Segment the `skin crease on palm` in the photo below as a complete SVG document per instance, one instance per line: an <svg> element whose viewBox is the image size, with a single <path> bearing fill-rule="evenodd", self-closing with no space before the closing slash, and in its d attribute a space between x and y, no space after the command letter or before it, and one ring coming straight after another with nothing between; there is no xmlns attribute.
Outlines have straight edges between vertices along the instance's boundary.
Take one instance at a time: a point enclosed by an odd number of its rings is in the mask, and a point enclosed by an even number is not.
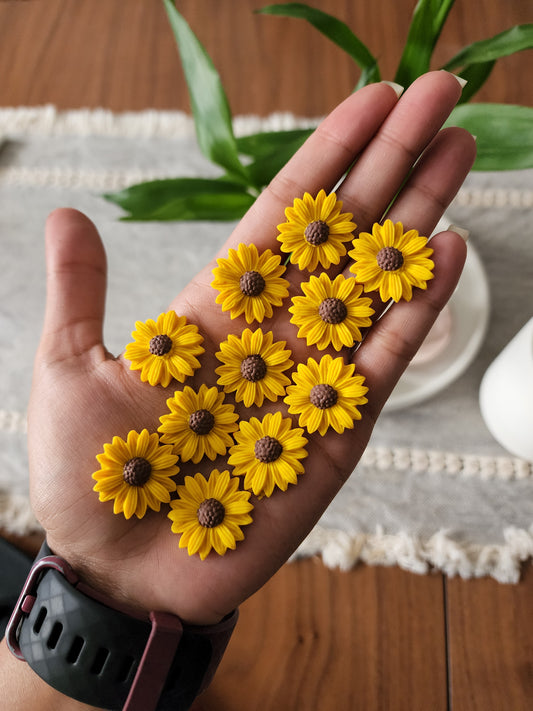
<svg viewBox="0 0 533 711"><path fill-rule="evenodd" d="M46 228L47 274L47 302L42 340L36 357L29 417L29 443L32 505L53 551L67 559L83 579L114 598L141 611L164 610L195 624L215 623L266 582L306 536L353 469L365 447L380 409L457 283L466 254L465 241L451 231L433 238L435 271L426 291L416 290L412 301L395 304L369 331L357 352L340 352L366 379L369 403L361 407L362 419L343 434L310 435L304 474L286 492L276 491L270 499L254 500L253 523L244 528L245 539L223 557L211 553L204 562L179 547L165 507L138 520L112 514L112 502L99 503L91 475L98 467L95 457L116 434L124 438L130 429L155 431L176 383L165 389L142 383L138 372L129 370L129 363L106 352L102 339L106 276L105 250L90 219L73 210L60 208L49 217ZM440 129L461 94L460 82L447 72L433 72L418 79L398 101L394 89L384 83L371 85L348 97L324 122L266 190L235 229L218 257L242 242L279 252L276 225L284 221L284 210L296 197L334 189L360 230L370 230L411 173L386 217L429 235L461 185L475 158L475 141L461 128ZM213 260L169 305L197 326L205 339L201 367L186 385L216 384L214 355L221 341L247 327L243 317L233 320L215 303L216 293L211 286ZM286 301L261 328L274 331L275 340L286 340L296 363L322 355L296 336ZM226 468L223 459L180 465L180 476ZM290 264L285 275L291 283L291 297L309 276ZM347 259L327 273L349 275ZM280 400L260 410L287 412ZM338 182L355 160L355 164L339 187Z"/></svg>

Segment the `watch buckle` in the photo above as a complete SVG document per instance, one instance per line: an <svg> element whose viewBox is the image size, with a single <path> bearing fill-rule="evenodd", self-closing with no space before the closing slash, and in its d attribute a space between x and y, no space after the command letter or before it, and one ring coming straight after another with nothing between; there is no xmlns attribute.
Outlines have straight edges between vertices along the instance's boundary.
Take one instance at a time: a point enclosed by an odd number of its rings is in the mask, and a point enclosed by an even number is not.
<svg viewBox="0 0 533 711"><path fill-rule="evenodd" d="M43 557L34 564L31 569L6 628L5 636L8 647L13 655L20 660L25 660L18 643L18 636L20 625L24 617L29 615L36 598L36 593L39 582L46 570L51 569L55 570L65 577L70 584L75 585L78 581L78 577L65 561L52 555Z"/></svg>

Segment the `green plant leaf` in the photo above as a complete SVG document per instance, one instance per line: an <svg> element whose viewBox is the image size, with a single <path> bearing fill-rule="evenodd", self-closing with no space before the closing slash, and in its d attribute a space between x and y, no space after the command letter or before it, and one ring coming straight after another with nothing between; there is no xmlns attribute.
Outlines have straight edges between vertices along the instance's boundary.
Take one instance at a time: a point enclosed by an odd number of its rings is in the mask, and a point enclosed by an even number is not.
<svg viewBox="0 0 533 711"><path fill-rule="evenodd" d="M298 143L301 145L314 130L314 128L304 128L300 129L295 129L267 132L256 133L243 136L237 138L237 144L239 152L256 159L266 156L275 151L283 150L286 145L290 143Z"/></svg>
<svg viewBox="0 0 533 711"><path fill-rule="evenodd" d="M455 0L419 0L414 10L406 42L394 81L406 88L419 76L429 70L432 54L445 22Z"/></svg>
<svg viewBox="0 0 533 711"><path fill-rule="evenodd" d="M254 158L253 162L247 166L251 180L256 186L263 187L268 184L306 140L314 129L297 129L284 131L259 133L237 138L238 149L244 154Z"/></svg>
<svg viewBox="0 0 533 711"><path fill-rule="evenodd" d="M233 132L231 112L222 83L211 59L202 45L174 4L173 0L163 0L177 44L188 88L198 142L203 153L211 161L221 166L233 176L246 182L248 178L246 170L240 161Z"/></svg>
<svg viewBox="0 0 533 711"><path fill-rule="evenodd" d="M494 66L495 61L488 61L488 62L473 64L465 68L460 72L460 76L468 82L463 89L458 104L466 103L471 100L488 78Z"/></svg>
<svg viewBox="0 0 533 711"><path fill-rule="evenodd" d="M176 198L153 212L145 215L135 214L120 218L124 221L191 221L195 220L208 221L231 221L240 220L253 203L255 198L246 193L239 195L223 195L219 194L213 195L207 193L202 195L197 195L191 198Z"/></svg>
<svg viewBox="0 0 533 711"><path fill-rule="evenodd" d="M219 179L187 178L172 178L146 182L131 186L115 193L105 194L105 198L122 208L128 215L121 219L136 220L190 220L194 219L217 220L231 220L240 218L255 199L241 184Z"/></svg>
<svg viewBox="0 0 533 711"><path fill-rule="evenodd" d="M350 56L363 71L357 87L381 80L377 61L366 46L352 31L346 24L333 16L303 3L286 3L266 6L256 12L264 14L281 16L304 19L312 25L325 36L336 44Z"/></svg>
<svg viewBox="0 0 533 711"><path fill-rule="evenodd" d="M276 148L264 153L257 158L253 163L248 166L249 171L254 184L262 186L268 185L275 176L284 166L302 145L312 132L311 129L290 140L287 139Z"/></svg>
<svg viewBox="0 0 533 711"><path fill-rule="evenodd" d="M475 103L473 104L462 104L454 109L446 125L462 126L477 137L478 152L474 170L507 170L533 168L533 108L515 105Z"/></svg>
<svg viewBox="0 0 533 711"><path fill-rule="evenodd" d="M467 67L473 64L492 62L502 57L510 55L520 51L533 48L533 24L518 25L492 37L466 46L442 67L448 71L462 67Z"/></svg>

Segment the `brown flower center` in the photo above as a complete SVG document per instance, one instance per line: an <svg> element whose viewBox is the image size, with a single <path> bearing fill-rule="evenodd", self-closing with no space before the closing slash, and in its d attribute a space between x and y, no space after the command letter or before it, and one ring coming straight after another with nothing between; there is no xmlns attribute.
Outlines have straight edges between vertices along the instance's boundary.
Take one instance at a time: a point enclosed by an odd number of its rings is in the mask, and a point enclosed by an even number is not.
<svg viewBox="0 0 533 711"><path fill-rule="evenodd" d="M404 264L404 258L402 252L394 247L384 247L378 251L376 258L378 266L384 271L396 271Z"/></svg>
<svg viewBox="0 0 533 711"><path fill-rule="evenodd" d="M265 288L265 281L262 275L256 271L252 270L244 273L240 278L240 289L244 296L255 297L262 293Z"/></svg>
<svg viewBox="0 0 533 711"><path fill-rule="evenodd" d="M319 246L328 240L330 231L327 223L321 220L317 220L308 224L305 230L304 234L307 242L314 246Z"/></svg>
<svg viewBox="0 0 533 711"><path fill-rule="evenodd" d="M267 366L263 358L258 353L247 357L242 361L240 370L242 377L251 382L257 382L265 377L267 370Z"/></svg>
<svg viewBox="0 0 533 711"><path fill-rule="evenodd" d="M222 523L225 517L225 509L222 503L218 500L214 498L210 498L203 501L200 505L197 511L197 518L200 525L206 528L213 528Z"/></svg>
<svg viewBox="0 0 533 711"><path fill-rule="evenodd" d="M215 417L208 409L200 409L190 414L188 422L190 429L198 435L204 435L209 433L213 429L215 422Z"/></svg>
<svg viewBox="0 0 533 711"><path fill-rule="evenodd" d="M161 356L167 354L171 349L173 344L172 340L169 336L164 334L160 334L153 337L150 341L149 345L149 349L150 353L157 356Z"/></svg>
<svg viewBox="0 0 533 711"><path fill-rule="evenodd" d="M141 486L145 484L151 476L152 466L150 462L144 458L140 457L134 457L126 462L123 467L123 478L125 482L131 486Z"/></svg>
<svg viewBox="0 0 533 711"><path fill-rule="evenodd" d="M264 463L270 463L275 461L282 455L283 448L280 442L276 439L270 436L265 436L256 441L254 449L255 458Z"/></svg>
<svg viewBox="0 0 533 711"><path fill-rule="evenodd" d="M311 389L310 396L310 402L316 407L320 409L326 409L336 404L338 397L337 391L329 384L317 384Z"/></svg>
<svg viewBox="0 0 533 711"><path fill-rule="evenodd" d="M347 308L344 302L340 299L334 297L330 297L323 300L320 305L318 311L320 317L325 323L332 324L339 324L347 317Z"/></svg>

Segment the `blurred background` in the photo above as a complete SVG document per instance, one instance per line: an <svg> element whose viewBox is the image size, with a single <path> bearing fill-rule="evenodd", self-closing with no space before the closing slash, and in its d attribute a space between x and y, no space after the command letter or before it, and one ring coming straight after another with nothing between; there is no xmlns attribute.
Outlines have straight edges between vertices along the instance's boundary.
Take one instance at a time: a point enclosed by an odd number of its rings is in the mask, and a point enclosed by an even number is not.
<svg viewBox="0 0 533 711"><path fill-rule="evenodd" d="M188 99L183 74L163 4L158 0L1 0L0 5L0 75L2 79L1 106L53 104L59 108L104 107L117 111L151 108L188 110ZM303 21L256 15L254 11L269 3L258 0L179 0L176 4L213 59L221 75L233 113L266 115L276 111L289 111L301 117L322 116L354 89L359 73L344 53ZM414 0L326 0L312 4L348 24L379 60L384 79L392 79L399 60L415 4ZM531 0L458 0L451 10L434 55L436 69L464 46L498 33L514 25L532 22ZM533 85L531 81L532 50L498 61L487 86L475 98L480 101L533 104Z"/></svg>
<svg viewBox="0 0 533 711"><path fill-rule="evenodd" d="M285 565L267 586L242 606L241 621L212 687L196 706L197 711L429 711L530 711L533 694L533 568L525 563L520 583L504 585L494 579L533 554L528 532L513 540L513 555L498 568L502 540L485 549L484 559L472 564L468 538L436 541L434 563L416 568L423 553L410 538L390 537L386 526L366 563L344 570L334 566L339 547L330 550L329 568L309 545L307 558ZM115 113L150 110L191 112L184 75L163 3L159 0L0 0L0 109L51 106L58 111L103 108ZM105 130L85 144L84 136L42 135L28 124L20 136L11 136L6 112L3 131L8 140L0 154L0 265L17 283L17 306L30 284L42 280L41 230L46 211L56 204L71 204L96 215L111 252L112 287L126 296L112 302L126 332L132 319L120 309L140 310L128 297L130 273L120 275L121 255L127 248L142 270L146 229L165 245L163 257L175 251L174 234L189 236L185 225L157 226L118 222L118 210L101 200L101 179L123 159L125 176L138 167L148 172L152 147L163 153L161 141L112 144ZM212 58L220 74L234 116L265 116L282 111L305 119L323 116L352 91L360 75L346 54L301 20L256 15L253 11L267 4L258 0L177 0L176 4ZM481 228L488 220L511 247L508 256L517 275L531 274L531 210L511 205L512 195L525 196L525 178L515 172L512 178L502 174L500 194L493 191L489 209L470 198L487 194L483 175L455 207L454 220L474 230L472 242L484 248L493 290L501 287L501 252L492 236L483 242ZM347 23L379 60L383 78L392 80L405 42L415 0L315 0L312 4ZM434 502L428 489L440 476L444 492L455 488L465 526L491 497L505 522L514 522L517 512L500 495L507 483L486 469L487 477L461 460L463 478L455 476L453 459L441 459L449 472L432 471L426 460L426 471L413 469L397 508L415 499L420 521L427 524L444 504L438 494ZM533 20L533 0L456 0L433 56L436 69L464 46ZM533 105L533 50L500 59L475 101ZM459 381L440 401L447 422L459 421L465 409L457 405L459 396L468 396L475 410L480 377L498 350L513 334L522 317L514 307L505 333L492 333L472 378ZM23 399L12 392L30 389L5 368L0 415L2 450L10 467L9 446L24 447ZM16 320L9 321L14 292L5 278L0 291L1 363L15 369L13 353L22 352L20 369L27 373L31 345L14 343ZM381 458L377 447L360 480L379 476L381 489L392 488L392 476L406 480L413 458ZM1 535L32 554L39 544L40 532L19 536L22 526L6 526ZM194 225L201 256L211 257L210 233L222 236L231 226ZM511 464L510 485L530 492L532 470ZM394 442L403 413L384 417L380 442ZM433 407L431 403L404 412L423 428ZM507 454L492 444L477 413L476 430L491 456ZM364 546L357 536L346 540L342 554L357 560ZM160 162L168 173L183 144L176 142ZM507 240L508 216L518 217L520 228ZM35 296L30 311L37 321L43 296ZM530 289L518 307L531 312ZM181 279L190 276L192 262L183 261ZM371 497L365 489L358 495L363 509ZM522 495L524 520L532 499ZM476 494L461 501L461 494L471 485ZM483 577L485 568L493 566L494 577ZM493 209L499 194L505 209ZM431 448L433 433L428 432L425 447ZM1 464L0 483L8 468ZM79 182L68 180L70 169Z"/></svg>

